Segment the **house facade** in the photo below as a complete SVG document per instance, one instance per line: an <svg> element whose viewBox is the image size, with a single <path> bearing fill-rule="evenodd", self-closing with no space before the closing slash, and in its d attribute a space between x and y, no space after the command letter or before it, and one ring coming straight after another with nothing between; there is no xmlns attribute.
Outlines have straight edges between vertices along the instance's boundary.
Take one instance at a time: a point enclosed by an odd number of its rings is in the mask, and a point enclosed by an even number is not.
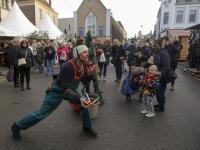
<svg viewBox="0 0 200 150"><path fill-rule="evenodd" d="M0 0L0 23L4 20L10 11L10 10L12 7L12 1L10 0Z"/></svg>

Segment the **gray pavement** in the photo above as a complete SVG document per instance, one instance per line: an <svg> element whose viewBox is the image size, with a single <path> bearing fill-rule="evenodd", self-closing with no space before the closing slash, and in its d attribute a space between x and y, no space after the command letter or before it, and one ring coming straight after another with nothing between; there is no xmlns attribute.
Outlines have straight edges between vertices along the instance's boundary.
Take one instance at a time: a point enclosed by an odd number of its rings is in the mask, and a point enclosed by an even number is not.
<svg viewBox="0 0 200 150"><path fill-rule="evenodd" d="M156 112L156 118L147 118L140 113L144 108L143 103L138 101L139 97L138 95L132 96L132 101L126 101L124 96L118 92L118 87L119 83L114 82L115 78L114 67L109 65L108 70L107 81L100 83L101 89L104 91L103 96L106 100L105 104L99 107L98 117L93 120L94 129L98 132L99 136L97 139L92 139L81 132L82 127L80 114L74 111L67 101L63 101L61 105L48 117L36 125L25 131L21 131L21 134L24 140L16 142L12 138L10 128L13 122L17 121L29 113L38 110L45 96L45 89L52 80L51 76L47 77L42 74L31 74L31 84L32 90L23 92L18 89L14 88L12 83L0 83L0 150L44 150L48 149L57 150L65 149L70 150L150 150L200 150L200 113L199 109L200 103L200 82L183 74L182 70L177 69L178 77L175 87L175 91L171 92L169 89L169 84L166 93L166 100L167 98L166 109L164 112ZM123 73L123 77L124 79L128 73ZM156 98L154 98L154 102L156 105ZM59 68L55 70L58 72Z"/></svg>

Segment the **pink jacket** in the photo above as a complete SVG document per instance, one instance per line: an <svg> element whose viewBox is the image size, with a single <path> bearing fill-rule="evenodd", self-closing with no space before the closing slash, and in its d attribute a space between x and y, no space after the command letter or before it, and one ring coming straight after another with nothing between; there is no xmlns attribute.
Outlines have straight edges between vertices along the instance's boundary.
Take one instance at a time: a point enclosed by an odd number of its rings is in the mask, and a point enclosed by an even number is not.
<svg viewBox="0 0 200 150"><path fill-rule="evenodd" d="M60 59L62 51L65 51L66 53L66 60L68 60L68 57L69 51L67 47L63 47L61 50L60 46L57 50L57 53L60 61Z"/></svg>

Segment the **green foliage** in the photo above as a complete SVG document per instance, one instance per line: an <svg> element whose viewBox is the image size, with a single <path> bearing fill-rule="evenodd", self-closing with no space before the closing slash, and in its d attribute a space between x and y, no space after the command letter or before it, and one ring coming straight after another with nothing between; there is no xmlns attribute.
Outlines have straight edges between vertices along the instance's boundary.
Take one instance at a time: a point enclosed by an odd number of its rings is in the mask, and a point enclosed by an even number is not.
<svg viewBox="0 0 200 150"><path fill-rule="evenodd" d="M81 45L85 45L84 41L83 40L82 42L78 40L82 37L79 35L77 39L76 46Z"/></svg>
<svg viewBox="0 0 200 150"><path fill-rule="evenodd" d="M40 30L38 31L34 31L30 33L23 37L24 38L26 38L29 42L33 42L31 41L36 40L37 42L41 42L39 41L44 40L46 42L48 39L49 41L49 35L48 31L44 31Z"/></svg>
<svg viewBox="0 0 200 150"><path fill-rule="evenodd" d="M63 41L68 41L69 39L73 38L73 35L71 34L69 35L63 34L57 39L65 40Z"/></svg>

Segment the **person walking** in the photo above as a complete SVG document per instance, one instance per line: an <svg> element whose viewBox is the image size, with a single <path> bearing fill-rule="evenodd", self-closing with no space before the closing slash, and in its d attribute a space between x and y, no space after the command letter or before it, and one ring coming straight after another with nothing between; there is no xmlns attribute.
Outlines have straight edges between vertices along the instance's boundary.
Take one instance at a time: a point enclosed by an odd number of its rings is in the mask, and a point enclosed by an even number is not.
<svg viewBox="0 0 200 150"><path fill-rule="evenodd" d="M128 55L128 64L129 66L134 65L135 61L135 57L134 56L136 49L134 41L131 41L131 45L125 50L127 50L129 54Z"/></svg>
<svg viewBox="0 0 200 150"><path fill-rule="evenodd" d="M30 90L31 90L30 85L30 73L31 67L35 67L35 64L33 54L30 48L28 48L28 42L26 40L22 40L20 44L21 47L17 50L15 57L15 65L18 69L19 67L20 76L21 90L24 91L25 91L24 86L24 74L26 75L26 79L27 89ZM24 58L26 63L24 65L20 65L18 61Z"/></svg>
<svg viewBox="0 0 200 150"><path fill-rule="evenodd" d="M10 64L13 69L14 67L14 87L20 87L19 80L19 67L18 69L15 65L15 55L19 47L20 43L20 38L15 37L10 43L7 48L8 53L9 53Z"/></svg>
<svg viewBox="0 0 200 150"><path fill-rule="evenodd" d="M61 68L63 64L67 61L68 61L68 57L69 51L67 47L64 46L66 45L62 42L61 41L59 48L58 47L57 52L59 60L60 68Z"/></svg>
<svg viewBox="0 0 200 150"><path fill-rule="evenodd" d="M39 73L44 73L44 62L43 64L44 60L44 51L43 47L42 47L40 42L38 42L37 45L37 51L36 62L38 63L39 69Z"/></svg>
<svg viewBox="0 0 200 150"><path fill-rule="evenodd" d="M200 39L199 37L197 44L196 54L197 58L197 71L200 71Z"/></svg>
<svg viewBox="0 0 200 150"><path fill-rule="evenodd" d="M67 47L69 51L68 60L71 60L73 58L73 54L74 48L73 49L72 45L70 41L67 46Z"/></svg>
<svg viewBox="0 0 200 150"><path fill-rule="evenodd" d="M193 41L191 45L190 46L189 50L190 58L190 62L189 63L191 68L196 68L197 58L196 56L197 42L194 38Z"/></svg>
<svg viewBox="0 0 200 150"><path fill-rule="evenodd" d="M115 60L114 64L116 73L117 80L116 78L115 82L119 82L121 81L122 73L122 59L126 59L126 52L124 48L117 39L114 39L113 41L112 52L112 56L113 58L111 59Z"/></svg>
<svg viewBox="0 0 200 150"><path fill-rule="evenodd" d="M166 41L166 44L164 48L169 51L168 52L168 53L170 57L170 67L173 69L174 73L177 67L178 61L178 55L181 49L182 49L182 45L179 43L179 39L178 36L174 36L174 40L171 39ZM172 81L171 84L170 90L174 91L172 90L174 90L174 85L175 81Z"/></svg>
<svg viewBox="0 0 200 150"><path fill-rule="evenodd" d="M160 41L154 41L153 48L155 53L153 62L157 67L159 72L161 73L160 84L158 88L158 90L156 94L158 104L156 105L154 105L154 110L157 111L164 111L165 109L165 101L166 103L165 93L167 85L167 84L164 79L165 79L165 77L170 68L170 58L167 50L162 48L161 49L162 42ZM146 62L142 63L142 64L145 68L149 68L153 64Z"/></svg>
<svg viewBox="0 0 200 150"><path fill-rule="evenodd" d="M45 54L46 53L45 57L46 56L47 69L47 73L46 76L49 76L50 72L50 65L51 67L51 72L53 76L54 74L54 63L55 49L52 47L50 42L47 42L47 46L44 50Z"/></svg>
<svg viewBox="0 0 200 150"><path fill-rule="evenodd" d="M135 54L134 55L136 58L136 62L135 66L137 67L141 67L141 64L144 62L148 62L148 60L150 57L150 53L149 49L145 47L145 45L144 41L140 41L139 44L139 46L136 50Z"/></svg>
<svg viewBox="0 0 200 150"><path fill-rule="evenodd" d="M102 72L103 70L103 80L106 81L107 68L107 64L108 66L110 61L109 56L110 58L111 54L112 49L111 51L110 40L108 39L106 39L104 43L105 44L103 44L99 47L103 52L102 54L97 56L99 58L97 58L99 69L100 67L100 71L101 73L99 75L99 81L101 80ZM103 57L105 58L102 58Z"/></svg>

